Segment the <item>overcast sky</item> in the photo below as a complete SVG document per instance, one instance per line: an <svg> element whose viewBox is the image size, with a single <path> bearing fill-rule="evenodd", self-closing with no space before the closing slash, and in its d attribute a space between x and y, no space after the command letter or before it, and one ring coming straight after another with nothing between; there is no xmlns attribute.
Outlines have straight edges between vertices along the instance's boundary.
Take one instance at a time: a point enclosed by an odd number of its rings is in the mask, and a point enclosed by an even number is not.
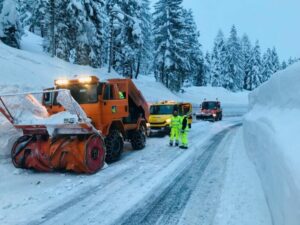
<svg viewBox="0 0 300 225"><path fill-rule="evenodd" d="M183 0L183 5L187 8L192 8L199 29L201 33L201 41L204 51L212 48L213 42L218 30L221 28L227 37L228 35L232 24L235 24L240 35L247 33L253 43L257 39L259 40L263 51L268 47L276 46L281 60L288 58L289 56L296 57L300 57L300 0ZM153 0L151 1L155 2L158 0Z"/></svg>

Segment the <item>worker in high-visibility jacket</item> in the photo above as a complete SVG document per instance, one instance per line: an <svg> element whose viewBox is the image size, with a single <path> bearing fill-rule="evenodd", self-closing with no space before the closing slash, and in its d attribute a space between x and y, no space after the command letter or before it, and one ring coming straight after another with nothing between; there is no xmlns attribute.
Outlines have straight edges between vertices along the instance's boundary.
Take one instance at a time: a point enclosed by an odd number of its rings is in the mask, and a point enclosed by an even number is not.
<svg viewBox="0 0 300 225"><path fill-rule="evenodd" d="M119 99L125 99L125 97L123 93L124 92L119 91Z"/></svg>
<svg viewBox="0 0 300 225"><path fill-rule="evenodd" d="M173 115L171 119L170 128L171 128L170 139L170 146L173 146L175 140L175 146L179 146L180 133L181 123L181 118L178 114L178 111L176 110L174 110Z"/></svg>
<svg viewBox="0 0 300 225"><path fill-rule="evenodd" d="M181 144L180 148L184 149L188 149L188 135L189 131L188 118L189 116L188 115L184 115L181 120L181 132L180 130L181 136Z"/></svg>

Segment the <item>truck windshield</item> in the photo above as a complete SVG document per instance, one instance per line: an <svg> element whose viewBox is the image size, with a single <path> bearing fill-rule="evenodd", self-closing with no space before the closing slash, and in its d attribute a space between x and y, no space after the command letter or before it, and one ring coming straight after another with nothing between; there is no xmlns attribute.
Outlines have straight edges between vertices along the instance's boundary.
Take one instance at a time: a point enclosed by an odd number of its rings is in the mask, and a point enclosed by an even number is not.
<svg viewBox="0 0 300 225"><path fill-rule="evenodd" d="M202 109L207 110L217 109L218 107L218 106L217 102L206 102L202 103Z"/></svg>
<svg viewBox="0 0 300 225"><path fill-rule="evenodd" d="M173 114L173 113L175 106L176 105L155 105L150 107L150 114L153 115L166 115Z"/></svg>
<svg viewBox="0 0 300 225"><path fill-rule="evenodd" d="M97 86L96 84L92 85L90 84L88 85L75 85L68 88L70 91L73 98L80 104L96 103L98 100Z"/></svg>

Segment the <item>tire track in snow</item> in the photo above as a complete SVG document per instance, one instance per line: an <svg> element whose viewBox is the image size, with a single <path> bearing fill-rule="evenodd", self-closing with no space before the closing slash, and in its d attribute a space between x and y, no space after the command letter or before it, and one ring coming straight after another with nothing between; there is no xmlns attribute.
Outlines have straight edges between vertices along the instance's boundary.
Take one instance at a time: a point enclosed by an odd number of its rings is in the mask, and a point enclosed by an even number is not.
<svg viewBox="0 0 300 225"><path fill-rule="evenodd" d="M164 162L164 164L159 163L159 166L155 166L155 170L152 168L145 168L141 171L137 171L136 170L136 164L132 164L132 161L136 161L136 157L129 158L127 162L121 161L120 164L124 164L129 163L128 168L119 168L119 163L114 164L114 169L118 169L117 174L114 170L112 175L110 175L108 180L101 180L102 174L99 174L99 179L100 181L79 190L70 197L60 200L65 202L52 206L47 209L38 209L35 214L39 215L24 224L32 225L43 224L54 224L63 221L67 221L66 224L76 224L88 215L91 214L98 214L106 211L103 207L107 201L110 201L110 196L117 192L122 192L129 185L135 184L137 179L138 181L142 176L144 181L149 180L179 157L182 156L181 152L175 151L172 157L167 158L168 160ZM166 148L161 149L161 159L165 158L164 155L168 155L167 152L170 148L166 146ZM191 135L190 139L197 140L199 137L199 132L196 132ZM148 160L156 160L157 156L156 154L154 159L152 155L146 159ZM204 143L202 142L195 146L191 142L191 147L198 147ZM144 174L145 170L152 170L151 173L148 172ZM136 171L132 175L129 170ZM109 174L103 174L104 178ZM215 135L219 136L222 132ZM105 196L102 195L104 191ZM138 164L141 162L135 162ZM66 215L72 215L67 217ZM129 173L129 175L125 174Z"/></svg>
<svg viewBox="0 0 300 225"><path fill-rule="evenodd" d="M157 224L177 224L179 221L187 203L190 197L204 173L209 164L217 151L218 147L227 135L228 134L237 128L241 126L241 124L237 124L222 131L214 136L210 141L204 152L195 157L192 163L180 173L166 189L162 191L158 198L151 200L143 206L140 207L123 222L122 221L115 223L118 224L126 225Z"/></svg>
<svg viewBox="0 0 300 225"><path fill-rule="evenodd" d="M134 171L136 168L135 164L125 169L120 171L108 180L104 182L100 182L94 185L89 187L84 191L77 194L77 195L63 203L57 206L46 213L41 214L41 217L33 220L26 223L28 225L38 225L46 223L47 224L58 215L63 215L67 211L76 205L80 205L83 202L89 198L94 195L95 197L98 193L100 197L103 189L108 188L113 185L115 181L119 182L126 174L130 174L130 171ZM76 216L76 218L71 219L75 221L83 216L93 208L96 206L101 206L104 201L110 201L105 198L100 200L93 202ZM144 170L142 170L130 177L122 186L118 186L120 192L121 190L132 183L144 174ZM174 156L167 161L166 160L165 166L171 164L174 160L182 154L174 154ZM147 174L152 176L160 171L164 167L160 167L155 170L153 170L151 174ZM109 197L110 196L104 196Z"/></svg>

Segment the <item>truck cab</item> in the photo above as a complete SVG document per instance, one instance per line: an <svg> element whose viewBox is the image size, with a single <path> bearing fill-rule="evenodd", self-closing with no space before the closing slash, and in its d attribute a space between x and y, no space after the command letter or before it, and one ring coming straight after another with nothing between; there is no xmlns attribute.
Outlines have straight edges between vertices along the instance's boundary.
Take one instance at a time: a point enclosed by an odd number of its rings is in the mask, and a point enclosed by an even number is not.
<svg viewBox="0 0 300 225"><path fill-rule="evenodd" d="M222 120L223 114L220 101L216 100L217 101L210 101L204 100L200 106L200 110L196 115L196 119L211 121L218 121Z"/></svg>
<svg viewBox="0 0 300 225"><path fill-rule="evenodd" d="M97 76L81 76L70 79L60 79L55 81L55 87L47 89L43 97L43 103L50 115L64 111L64 109L58 101L59 91L64 89L70 91L71 95L78 104L80 109L84 111L88 118L91 119L93 126L105 136L106 148L106 162L118 161L123 150L124 141L130 141L134 150L139 150L144 148L146 143L147 129L147 124L149 116L149 109L146 101L141 93L130 79L111 79L101 83Z"/></svg>

